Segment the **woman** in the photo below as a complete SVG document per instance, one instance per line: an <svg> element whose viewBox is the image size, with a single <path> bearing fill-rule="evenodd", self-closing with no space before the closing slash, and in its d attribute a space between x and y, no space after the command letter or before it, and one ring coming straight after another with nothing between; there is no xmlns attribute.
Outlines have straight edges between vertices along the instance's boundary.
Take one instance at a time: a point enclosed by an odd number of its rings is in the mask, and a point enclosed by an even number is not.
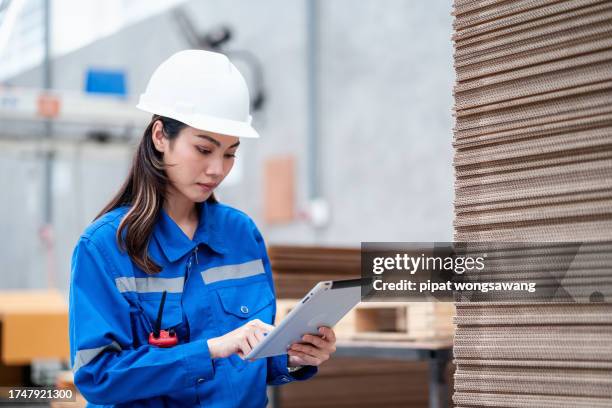
<svg viewBox="0 0 612 408"><path fill-rule="evenodd" d="M70 298L70 345L75 384L92 406L135 407L263 407L267 404L266 385L279 385L312 377L320 364L335 351L335 336L332 328L322 327L318 336L305 335L302 343L292 345L287 355L246 362L243 358L271 328L276 310L275 295L270 266L263 238L252 220L243 212L217 202L213 192L231 170L241 137L259 137L250 124L248 91L242 76L224 55L200 50L189 50L176 53L156 69L137 107L153 114L137 150L127 180L116 195L81 236L73 253Z"/></svg>

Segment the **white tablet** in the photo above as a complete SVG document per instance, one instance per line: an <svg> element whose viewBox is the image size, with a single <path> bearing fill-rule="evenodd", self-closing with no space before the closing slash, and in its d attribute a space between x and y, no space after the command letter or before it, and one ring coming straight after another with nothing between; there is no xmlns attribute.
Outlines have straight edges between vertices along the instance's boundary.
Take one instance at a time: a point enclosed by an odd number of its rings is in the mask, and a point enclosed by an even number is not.
<svg viewBox="0 0 612 408"><path fill-rule="evenodd" d="M252 349L245 359L256 359L285 354L290 346L296 342L303 342L302 337L306 333L320 335L317 329L321 326L332 327L347 313L360 302L362 279L350 279L352 280L328 281L321 281L298 303L277 326L269 332L265 338Z"/></svg>

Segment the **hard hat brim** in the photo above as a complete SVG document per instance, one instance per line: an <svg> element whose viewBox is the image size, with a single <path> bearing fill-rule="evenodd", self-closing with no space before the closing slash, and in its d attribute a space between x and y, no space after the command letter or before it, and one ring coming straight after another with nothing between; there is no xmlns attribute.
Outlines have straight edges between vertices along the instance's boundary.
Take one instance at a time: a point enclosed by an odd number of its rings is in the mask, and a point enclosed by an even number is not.
<svg viewBox="0 0 612 408"><path fill-rule="evenodd" d="M219 118L201 114L176 112L166 108L166 109L157 108L146 103L141 99L136 108L150 113L159 115L180 121L194 128L224 135L246 138L259 138L259 134L251 125L244 122L227 119Z"/></svg>

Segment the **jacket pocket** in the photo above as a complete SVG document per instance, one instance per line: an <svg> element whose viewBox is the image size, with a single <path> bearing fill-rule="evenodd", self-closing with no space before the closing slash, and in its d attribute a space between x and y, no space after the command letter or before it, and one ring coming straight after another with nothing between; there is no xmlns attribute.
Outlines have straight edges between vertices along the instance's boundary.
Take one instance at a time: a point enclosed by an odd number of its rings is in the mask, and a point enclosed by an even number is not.
<svg viewBox="0 0 612 408"><path fill-rule="evenodd" d="M258 318L263 321L270 323L272 316L272 304L274 300L274 296L267 280L261 280L242 285L217 288L216 291L223 309L227 316L226 323L234 323L229 325L225 324L222 326L236 328L253 319ZM264 313L267 311L271 313Z"/></svg>
<svg viewBox="0 0 612 408"><path fill-rule="evenodd" d="M215 291L219 299L223 312L219 318L219 322L225 334L237 328L242 326L251 320L258 319L268 324L272 324L273 313L274 309L274 295L267 280L259 280L241 285L217 288ZM241 370L249 362L240 358L237 354L233 354L229 359L235 367Z"/></svg>
<svg viewBox="0 0 612 408"><path fill-rule="evenodd" d="M161 328L165 330L176 327L183 322L183 312L180 298L174 298L167 297L165 301L164 307L162 315ZM142 307L144 315L149 325L151 331L156 322L161 299L161 295L158 299L148 297L140 300L140 304Z"/></svg>
<svg viewBox="0 0 612 408"><path fill-rule="evenodd" d="M156 321L162 294L156 293L137 294L132 292L124 293L124 297L130 306L130 318L133 341L133 347L136 348L142 345L148 344L149 334L153 331ZM183 311L181 301L181 294L174 294L169 294L166 298L162 315L161 328L165 330L178 327L183 323Z"/></svg>

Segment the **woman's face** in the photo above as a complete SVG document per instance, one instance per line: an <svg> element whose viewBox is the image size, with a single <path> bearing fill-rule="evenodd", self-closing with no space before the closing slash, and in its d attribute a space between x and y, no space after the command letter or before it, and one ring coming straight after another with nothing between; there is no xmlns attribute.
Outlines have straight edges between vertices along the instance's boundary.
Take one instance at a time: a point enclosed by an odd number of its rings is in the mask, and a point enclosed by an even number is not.
<svg viewBox="0 0 612 408"><path fill-rule="evenodd" d="M163 124L159 121L154 124L152 135L155 146L159 151L163 152L163 160L166 167L166 172L171 184L172 193L179 193L194 202L202 202L209 198L213 191L223 180L228 174L233 166L236 151L240 142L238 137L218 134L201 130L187 126L180 131L177 137L171 141L162 134Z"/></svg>

